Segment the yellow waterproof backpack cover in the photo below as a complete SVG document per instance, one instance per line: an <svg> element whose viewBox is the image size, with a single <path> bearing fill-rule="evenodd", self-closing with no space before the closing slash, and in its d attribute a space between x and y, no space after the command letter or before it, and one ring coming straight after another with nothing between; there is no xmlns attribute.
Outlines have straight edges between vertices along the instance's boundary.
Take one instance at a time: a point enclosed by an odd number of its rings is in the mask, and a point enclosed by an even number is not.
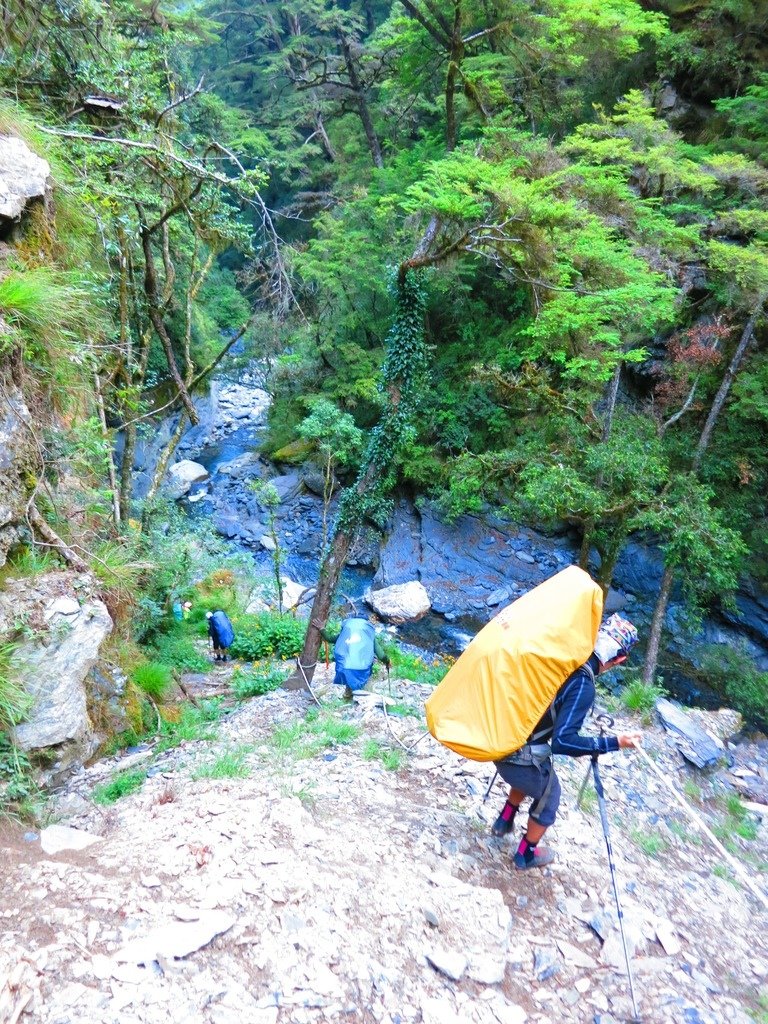
<svg viewBox="0 0 768 1024"><path fill-rule="evenodd" d="M425 704L428 729L439 742L469 759L481 761L497 760L522 747L563 683L592 654L602 616L603 597L600 587L581 569L573 565L550 578L501 611L475 637Z"/></svg>

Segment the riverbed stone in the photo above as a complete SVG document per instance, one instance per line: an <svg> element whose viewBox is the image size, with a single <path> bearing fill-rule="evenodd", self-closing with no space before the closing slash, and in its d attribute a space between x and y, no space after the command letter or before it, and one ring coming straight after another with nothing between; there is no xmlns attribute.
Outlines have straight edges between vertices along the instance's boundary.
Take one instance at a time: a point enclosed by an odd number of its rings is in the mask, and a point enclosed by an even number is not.
<svg viewBox="0 0 768 1024"><path fill-rule="evenodd" d="M208 470L200 464L188 459L183 459L169 468L167 475L166 489L171 497L177 499L183 497L190 489L194 483L207 479L209 475Z"/></svg>
<svg viewBox="0 0 768 1024"><path fill-rule="evenodd" d="M411 621L415 621L421 618L430 610L431 602L425 587L419 581L411 581L407 583L398 584L378 590L365 592L365 600L381 619L396 623Z"/></svg>

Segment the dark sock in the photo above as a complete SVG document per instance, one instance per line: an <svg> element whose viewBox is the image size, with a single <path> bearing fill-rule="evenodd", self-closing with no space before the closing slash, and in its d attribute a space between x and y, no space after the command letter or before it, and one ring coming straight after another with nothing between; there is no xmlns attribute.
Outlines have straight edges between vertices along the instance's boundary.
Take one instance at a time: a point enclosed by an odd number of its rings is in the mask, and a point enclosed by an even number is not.
<svg viewBox="0 0 768 1024"><path fill-rule="evenodd" d="M524 836L521 840L517 853L523 857L526 863L531 863L535 857L535 849L538 843L532 843Z"/></svg>
<svg viewBox="0 0 768 1024"><path fill-rule="evenodd" d="M512 820L519 809L519 805L515 805L510 802L510 800L507 800L499 817L506 822L510 822Z"/></svg>
<svg viewBox="0 0 768 1024"><path fill-rule="evenodd" d="M519 806L513 804L507 800L499 816L494 823L492 827L492 834L498 837L503 837L513 830L514 819Z"/></svg>

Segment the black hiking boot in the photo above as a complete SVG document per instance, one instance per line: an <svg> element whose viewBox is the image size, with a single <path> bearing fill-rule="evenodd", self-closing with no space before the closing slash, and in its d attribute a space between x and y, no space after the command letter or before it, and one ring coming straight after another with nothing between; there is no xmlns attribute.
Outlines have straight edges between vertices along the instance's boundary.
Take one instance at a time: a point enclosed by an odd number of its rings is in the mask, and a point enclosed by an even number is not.
<svg viewBox="0 0 768 1024"><path fill-rule="evenodd" d="M491 828L492 835L496 837L503 837L509 834L513 830L515 817L518 807L507 800L501 812Z"/></svg>
<svg viewBox="0 0 768 1024"><path fill-rule="evenodd" d="M553 851L546 847L540 847L537 845L531 845L524 837L513 858L514 865L516 870L527 870L533 868L542 868L552 863L555 859L555 855Z"/></svg>

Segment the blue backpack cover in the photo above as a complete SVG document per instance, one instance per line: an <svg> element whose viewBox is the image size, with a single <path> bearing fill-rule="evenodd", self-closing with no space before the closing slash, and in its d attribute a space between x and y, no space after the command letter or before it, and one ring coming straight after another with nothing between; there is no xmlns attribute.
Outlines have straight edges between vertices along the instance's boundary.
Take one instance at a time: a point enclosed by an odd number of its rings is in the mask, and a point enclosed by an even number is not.
<svg viewBox="0 0 768 1024"><path fill-rule="evenodd" d="M213 613L211 620L219 642L219 646L225 648L230 646L234 638L234 631L231 622L225 612L218 610Z"/></svg>
<svg viewBox="0 0 768 1024"><path fill-rule="evenodd" d="M343 622L340 634L334 645L334 656L336 660L343 668L355 671L368 671L373 664L375 657L374 643L375 631L371 623L361 617L353 617L347 619Z"/></svg>

